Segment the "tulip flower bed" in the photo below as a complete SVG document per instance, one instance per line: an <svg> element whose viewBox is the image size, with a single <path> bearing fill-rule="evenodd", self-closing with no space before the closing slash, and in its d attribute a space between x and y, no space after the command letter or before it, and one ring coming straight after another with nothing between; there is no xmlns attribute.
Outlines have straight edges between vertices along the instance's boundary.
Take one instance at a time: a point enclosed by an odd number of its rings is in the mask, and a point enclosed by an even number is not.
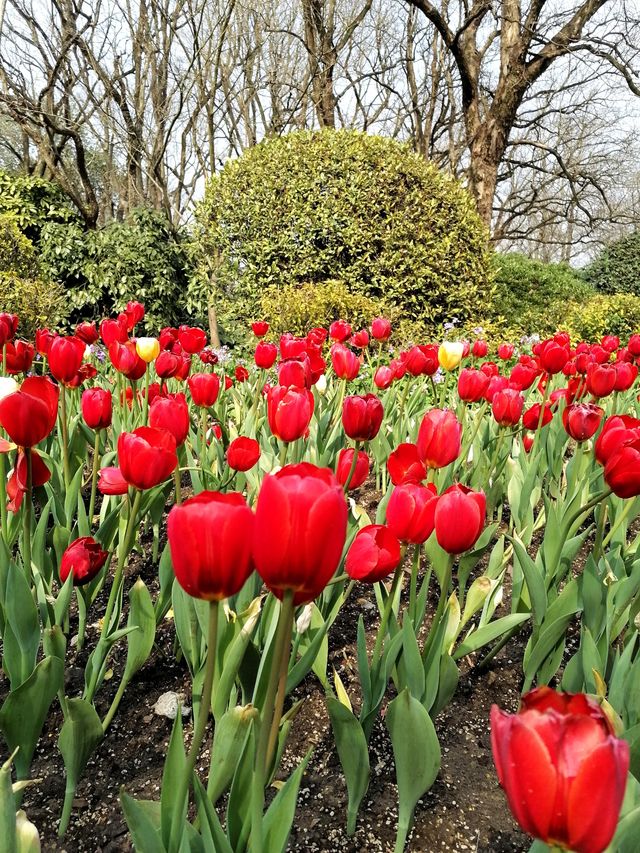
<svg viewBox="0 0 640 853"><path fill-rule="evenodd" d="M573 850L577 853L637 853L640 830L640 534L640 426L637 383L640 337L572 343L564 333L520 351L507 342L490 355L486 341L446 341L394 350L391 324L382 317L356 333L344 322L270 342L267 323L253 323L256 347L247 363L211 349L199 328L162 329L156 338L138 336L144 306L131 302L119 317L78 325L73 334L40 330L34 344L18 339L18 317L0 313L0 631L2 636L0 832L6 851L132 849L145 853L271 853L293 850ZM168 696L173 722L154 703Z"/></svg>

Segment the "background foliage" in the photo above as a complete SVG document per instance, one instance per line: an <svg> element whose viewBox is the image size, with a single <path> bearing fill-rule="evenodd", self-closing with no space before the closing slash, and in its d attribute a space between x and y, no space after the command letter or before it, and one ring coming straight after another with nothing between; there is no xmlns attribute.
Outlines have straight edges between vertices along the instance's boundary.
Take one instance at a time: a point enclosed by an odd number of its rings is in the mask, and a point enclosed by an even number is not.
<svg viewBox="0 0 640 853"><path fill-rule="evenodd" d="M595 261L586 268L585 277L596 290L605 293L633 293L640 296L640 230L634 232L612 243L602 251Z"/></svg>

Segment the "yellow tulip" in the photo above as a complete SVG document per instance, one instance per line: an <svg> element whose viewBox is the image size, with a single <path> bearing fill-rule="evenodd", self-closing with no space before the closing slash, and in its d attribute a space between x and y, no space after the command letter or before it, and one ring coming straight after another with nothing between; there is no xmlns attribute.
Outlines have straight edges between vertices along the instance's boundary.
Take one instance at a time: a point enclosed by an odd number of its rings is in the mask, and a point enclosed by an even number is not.
<svg viewBox="0 0 640 853"><path fill-rule="evenodd" d="M440 346L438 352L438 360L441 367L447 371L451 371L457 367L461 362L464 350L464 346L462 342L454 342L444 341Z"/></svg>
<svg viewBox="0 0 640 853"><path fill-rule="evenodd" d="M148 337L143 337L136 340L136 350L141 359L147 363L153 362L158 356L160 352L160 346L159 342L156 338Z"/></svg>

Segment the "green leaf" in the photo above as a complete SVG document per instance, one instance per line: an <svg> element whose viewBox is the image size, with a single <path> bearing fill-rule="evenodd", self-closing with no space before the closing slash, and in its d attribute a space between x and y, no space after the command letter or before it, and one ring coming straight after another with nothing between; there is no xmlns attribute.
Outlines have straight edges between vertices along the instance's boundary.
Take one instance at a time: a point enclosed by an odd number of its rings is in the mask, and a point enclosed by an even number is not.
<svg viewBox="0 0 640 853"><path fill-rule="evenodd" d="M310 751L301 763L278 792L268 808L263 820L264 850L270 853L283 853L286 849L288 840L295 814L298 792L302 777L311 755Z"/></svg>
<svg viewBox="0 0 640 853"><path fill-rule="evenodd" d="M186 758L184 746L181 708L178 708L171 735L163 772L161 792L160 809L161 820L160 825L161 838L165 848L170 849L174 839L178 837L187 815L188 801L187 795L180 803L175 795L179 780L183 778L186 771Z"/></svg>
<svg viewBox="0 0 640 853"><path fill-rule="evenodd" d="M216 811L196 774L193 775L194 792L203 840L205 844L205 849L214 853L234 853L221 825Z"/></svg>
<svg viewBox="0 0 640 853"><path fill-rule="evenodd" d="M515 557L523 573L529 594L535 624L540 625L544 618L547 606L547 596L544 577L539 567L529 555L520 539L516 536L509 538L513 545Z"/></svg>
<svg viewBox="0 0 640 853"><path fill-rule="evenodd" d="M10 563L6 592L7 597L5 634L3 638L4 650L4 666L10 679L12 690L16 689L29 678L35 667L41 636L39 613L29 585L24 574L14 563Z"/></svg>
<svg viewBox="0 0 640 853"><path fill-rule="evenodd" d="M149 811L143 807L143 801L135 800L122 790L120 794L120 800L125 817L133 842L136 853L165 853L166 849L160 837L160 833L154 824Z"/></svg>
<svg viewBox="0 0 640 853"><path fill-rule="evenodd" d="M10 692L0 710L0 727L11 753L19 747L15 760L17 778L21 780L28 778L29 770L34 751L50 706L57 693L63 687L64 666L62 661L55 657L47 657L38 664L31 675L20 687Z"/></svg>
<svg viewBox="0 0 640 853"><path fill-rule="evenodd" d="M531 618L529 613L514 613L500 618L476 630L470 632L463 641L455 650L453 654L453 659L458 660L463 657L492 642L524 622Z"/></svg>
<svg viewBox="0 0 640 853"><path fill-rule="evenodd" d="M2 840L3 849L4 853L17 853L16 824L16 805L12 787L11 770L13 758L13 754L0 768L0 837Z"/></svg>
<svg viewBox="0 0 640 853"><path fill-rule="evenodd" d="M441 760L441 750L432 720L422 704L406 689L388 705L385 721L391 737L396 769L399 803L398 829L396 843L396 850L402 850L408 834L417 802L431 787L439 772Z"/></svg>
<svg viewBox="0 0 640 853"><path fill-rule="evenodd" d="M122 685L126 685L147 660L152 650L155 637L156 624L153 603L149 592L143 581L139 578L129 591L130 606L127 627L133 630L127 636L127 656L125 668L122 679Z"/></svg>
<svg viewBox="0 0 640 853"><path fill-rule="evenodd" d="M63 758L66 774L65 797L63 816L61 821L60 834L65 832L69 814L71 810L72 802L78 782L92 753L103 738L103 730L101 721L94 707L88 702L80 698L71 698L66 701L65 720L58 739L58 747Z"/></svg>
<svg viewBox="0 0 640 853"><path fill-rule="evenodd" d="M333 697L327 696L327 705L337 750L345 777L348 793L347 834L351 836L355 831L358 810L369 785L370 766L367 741L360 722L346 706Z"/></svg>

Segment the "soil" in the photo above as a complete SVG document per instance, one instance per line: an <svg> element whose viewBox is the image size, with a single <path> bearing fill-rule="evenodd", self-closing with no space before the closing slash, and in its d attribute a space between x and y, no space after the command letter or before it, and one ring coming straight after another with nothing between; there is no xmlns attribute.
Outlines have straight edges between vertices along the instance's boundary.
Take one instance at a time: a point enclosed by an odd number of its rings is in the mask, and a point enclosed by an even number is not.
<svg viewBox="0 0 640 853"><path fill-rule="evenodd" d="M187 707L190 703L190 677L184 662L175 659L173 622L168 618L159 627L153 654L129 686L108 734L92 757L77 790L70 826L63 840L57 839L56 828L64 797L64 767L55 743L63 719L56 702L52 708L32 764L32 778L40 780L25 791L22 807L39 830L44 853L117 853L133 850L117 797L122 786L135 798L158 799L172 721L152 712L158 697L169 690L184 694ZM481 853L503 853L529 850L530 840L520 832L511 817L493 768L489 735L489 713L493 702L510 711L517 708L521 685L522 641L514 640L481 673L462 661L460 684L453 699L435 721L442 749L442 767L437 781L416 809L415 823L407 845L408 851L477 851ZM393 850L397 815L397 795L391 746L382 713L370 741L371 783L360 812L356 833L351 839L346 836L346 788L333 742L322 687L312 674L297 689L293 698L306 700L291 729L282 769L285 778L312 747L313 755L303 779L289 850L295 853L357 853ZM369 636L374 635L378 617L371 589L357 584L330 633L329 668L335 667L352 697L358 692L355 661L355 634L358 615L363 612ZM98 711L103 718L118 685L126 656L126 643L119 643L112 658L113 678L102 687L97 701ZM150 560L137 557L127 571L127 587L140 575L155 595L158 583ZM68 660L68 695L80 695L87 650ZM87 648L92 650L97 639L98 626L88 627ZM204 749L198 764L204 778L208 764L208 747ZM91 613L100 613L106 601L102 594ZM0 685L0 694L6 694L6 683ZM184 720L190 736L190 719Z"/></svg>

